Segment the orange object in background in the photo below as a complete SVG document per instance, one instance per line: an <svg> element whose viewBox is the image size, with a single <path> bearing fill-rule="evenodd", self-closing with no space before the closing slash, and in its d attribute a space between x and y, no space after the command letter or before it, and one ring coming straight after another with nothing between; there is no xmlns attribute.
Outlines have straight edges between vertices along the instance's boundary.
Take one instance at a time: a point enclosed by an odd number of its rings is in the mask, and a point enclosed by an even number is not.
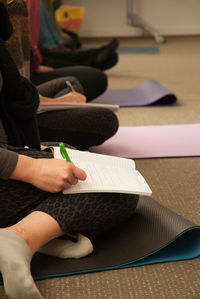
<svg viewBox="0 0 200 299"><path fill-rule="evenodd" d="M84 15L84 9L83 7L69 6L65 5L61 5L56 11L56 19L60 27L69 31L76 32L74 33L79 34L82 24Z"/></svg>

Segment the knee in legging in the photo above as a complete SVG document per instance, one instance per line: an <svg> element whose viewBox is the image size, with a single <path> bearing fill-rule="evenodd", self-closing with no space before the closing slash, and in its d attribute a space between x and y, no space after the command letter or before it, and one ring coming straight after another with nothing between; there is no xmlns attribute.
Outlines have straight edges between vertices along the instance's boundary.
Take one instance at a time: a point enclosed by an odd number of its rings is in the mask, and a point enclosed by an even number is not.
<svg viewBox="0 0 200 299"><path fill-rule="evenodd" d="M93 115L94 117L94 119L98 120L99 134L103 136L106 136L106 138L109 138L114 135L117 131L119 126L119 122L117 117L115 113L111 110L106 108L101 108L96 111L97 112Z"/></svg>
<svg viewBox="0 0 200 299"><path fill-rule="evenodd" d="M63 214L59 216L60 220L62 217L61 225L63 225L63 231L70 232L71 236L76 233L81 233L89 237L102 234L110 230L128 219L133 216L136 207L138 203L139 197L138 195L134 195L114 193L92 193L90 194L76 194L68 196L67 204L62 212Z"/></svg>

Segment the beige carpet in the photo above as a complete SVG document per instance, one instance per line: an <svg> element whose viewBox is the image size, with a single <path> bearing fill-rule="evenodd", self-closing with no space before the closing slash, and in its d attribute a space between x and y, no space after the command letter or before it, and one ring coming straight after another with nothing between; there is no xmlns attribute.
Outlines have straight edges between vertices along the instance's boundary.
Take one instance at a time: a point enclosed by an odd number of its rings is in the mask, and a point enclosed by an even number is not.
<svg viewBox="0 0 200 299"><path fill-rule="evenodd" d="M122 108L118 113L120 125L125 126L163 124L200 123L200 37L181 37L179 38L167 38L166 43L160 46L160 54L151 54L147 55L141 54L121 54L118 65L107 72L109 79L109 88L127 88L134 87L150 79L155 79L178 96L178 105L170 107ZM137 299L200 299L200 257L192 260L166 263L137 267L126 269L71 276L62 278L48 279L37 282L38 286L45 298L50 299ZM200 158L195 158L136 159L137 168L146 178L153 191L152 198L175 212L200 225ZM121 45L142 46L156 45L153 40L132 39L122 40ZM0 298L5 298L2 286L0 292Z"/></svg>

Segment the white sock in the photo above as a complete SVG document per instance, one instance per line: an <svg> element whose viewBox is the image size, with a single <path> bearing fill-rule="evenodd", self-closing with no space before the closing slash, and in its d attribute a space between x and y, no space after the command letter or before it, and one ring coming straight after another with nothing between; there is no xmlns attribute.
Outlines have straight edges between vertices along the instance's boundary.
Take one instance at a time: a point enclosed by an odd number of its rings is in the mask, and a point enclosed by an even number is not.
<svg viewBox="0 0 200 299"><path fill-rule="evenodd" d="M47 255L55 256L61 258L80 258L89 255L93 250L93 246L90 240L86 237L80 234L78 234L78 238L77 242L73 242L70 240L58 238L51 241L39 249L39 252L43 253Z"/></svg>
<svg viewBox="0 0 200 299"><path fill-rule="evenodd" d="M4 287L6 294L9 299L41 299L43 298L40 293L35 284L30 271L30 263L32 258L32 254L30 249L24 239L18 235L11 231L0 229L0 271L2 275L4 283Z"/></svg>

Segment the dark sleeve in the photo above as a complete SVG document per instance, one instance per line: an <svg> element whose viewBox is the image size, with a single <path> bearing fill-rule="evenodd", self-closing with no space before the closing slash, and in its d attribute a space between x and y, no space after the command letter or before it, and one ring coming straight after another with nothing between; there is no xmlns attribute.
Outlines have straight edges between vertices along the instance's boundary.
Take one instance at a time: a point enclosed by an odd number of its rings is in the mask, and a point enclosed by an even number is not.
<svg viewBox="0 0 200 299"><path fill-rule="evenodd" d="M17 164L18 158L18 154L15 152L10 151L6 149L1 149L0 147L0 179L8 179L14 170Z"/></svg>

